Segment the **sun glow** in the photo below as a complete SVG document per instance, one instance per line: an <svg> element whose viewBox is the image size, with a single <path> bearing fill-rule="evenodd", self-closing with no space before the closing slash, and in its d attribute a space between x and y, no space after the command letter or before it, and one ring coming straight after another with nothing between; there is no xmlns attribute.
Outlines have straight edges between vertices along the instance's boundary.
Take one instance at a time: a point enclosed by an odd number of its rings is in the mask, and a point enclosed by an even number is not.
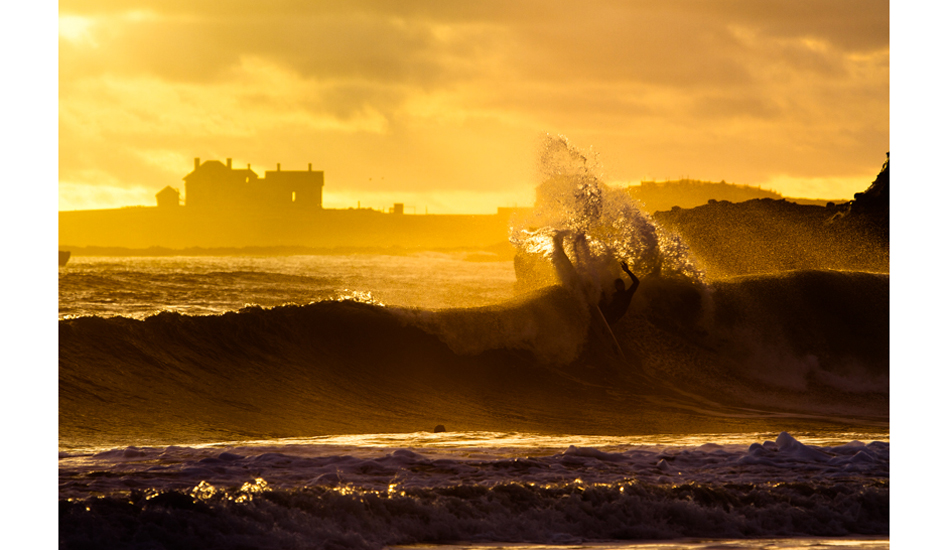
<svg viewBox="0 0 950 550"><path fill-rule="evenodd" d="M75 181L60 181L59 186L59 202L58 206L60 211L118 208L133 206L153 206L155 202L155 190L141 186L131 187L115 184L105 184L96 182L95 177L96 171L83 171Z"/></svg>
<svg viewBox="0 0 950 550"><path fill-rule="evenodd" d="M79 44L84 43L95 47L98 45L93 38L92 31L95 21L92 17L88 17L76 15L60 15L59 20L59 33L60 37L74 43Z"/></svg>

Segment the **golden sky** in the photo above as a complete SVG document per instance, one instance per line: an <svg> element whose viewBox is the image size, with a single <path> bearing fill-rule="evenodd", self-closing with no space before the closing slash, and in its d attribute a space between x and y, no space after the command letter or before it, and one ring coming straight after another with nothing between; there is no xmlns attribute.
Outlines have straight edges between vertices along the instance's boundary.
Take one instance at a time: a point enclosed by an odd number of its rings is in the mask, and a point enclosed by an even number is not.
<svg viewBox="0 0 950 550"><path fill-rule="evenodd" d="M580 148L597 153L605 182L618 185L683 177L764 186L790 197L847 198L869 186L889 151L889 2L825 0L488 1L477 2L352 0L317 1L61 0L59 4L59 207L64 210L155 204L154 194L168 184L184 190L181 178L192 169L194 157L234 161L257 171L313 167L325 171L324 206L339 209L360 204L381 209L402 201L410 213L493 213L498 206L530 205L537 179L538 148L544 133L563 134Z"/></svg>

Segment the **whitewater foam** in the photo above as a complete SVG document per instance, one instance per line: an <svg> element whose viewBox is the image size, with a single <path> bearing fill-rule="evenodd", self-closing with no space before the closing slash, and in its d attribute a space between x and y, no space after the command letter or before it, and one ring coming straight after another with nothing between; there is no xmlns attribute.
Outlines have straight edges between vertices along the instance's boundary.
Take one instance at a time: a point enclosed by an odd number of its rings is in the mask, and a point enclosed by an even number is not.
<svg viewBox="0 0 950 550"><path fill-rule="evenodd" d="M749 445L734 442L693 445L632 444L591 448L582 437L566 448L546 450L542 444L529 453L508 447L482 446L360 447L311 444L147 448L134 447L89 454L69 454L60 458L60 537L65 547L87 544L98 547L123 548L152 543L175 546L255 546L297 548L378 548L400 544L458 541L552 543L696 537L762 537L884 535L888 533L889 443L853 441L823 446L807 445L784 432L775 439ZM417 441L433 437L415 433ZM478 434L463 434L474 441Z"/></svg>

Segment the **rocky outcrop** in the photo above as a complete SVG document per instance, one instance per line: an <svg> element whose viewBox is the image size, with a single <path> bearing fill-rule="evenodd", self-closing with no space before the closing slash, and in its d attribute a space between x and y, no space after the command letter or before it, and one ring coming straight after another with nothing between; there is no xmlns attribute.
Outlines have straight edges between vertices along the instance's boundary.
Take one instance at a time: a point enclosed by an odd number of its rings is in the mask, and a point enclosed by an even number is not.
<svg viewBox="0 0 950 550"><path fill-rule="evenodd" d="M889 239L889 152L888 157L876 178L864 192L854 193L854 199L848 203L847 209L833 217L831 222L840 226L858 227L863 226L881 235L884 239Z"/></svg>
<svg viewBox="0 0 950 550"><path fill-rule="evenodd" d="M889 171L887 161L878 176L865 192L856 194L854 200L840 205L829 203L824 207L796 204L785 200L758 199L737 203L711 200L705 205L689 209L678 208L654 214L655 219L666 228L680 235L710 277L714 278L799 269L829 269L889 272Z"/></svg>

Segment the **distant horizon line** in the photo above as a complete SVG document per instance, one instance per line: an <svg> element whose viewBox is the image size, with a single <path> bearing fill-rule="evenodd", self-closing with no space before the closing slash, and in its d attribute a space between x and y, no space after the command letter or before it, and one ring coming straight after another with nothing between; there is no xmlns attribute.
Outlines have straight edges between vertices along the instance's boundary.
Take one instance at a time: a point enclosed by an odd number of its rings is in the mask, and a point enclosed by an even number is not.
<svg viewBox="0 0 950 550"><path fill-rule="evenodd" d="M420 212L415 211L415 206L410 206L406 208L413 208L412 212L405 211L398 213L393 212L391 206L389 211L372 207L322 207L301 211L300 214L311 214L322 211L361 212L413 216L437 215L454 216L493 216L498 215L504 211L510 211L529 210L534 208L534 205L525 207L521 206L498 206L496 213L456 213ZM133 209L157 209L174 212L189 211L232 213L236 212L241 213L251 212L262 213L274 213L287 214L286 210L258 210L252 207L217 207L197 206L162 207L155 205L127 205L115 207L103 208L75 209L58 210L58 212L91 212ZM404 203L393 203L399 205Z"/></svg>

